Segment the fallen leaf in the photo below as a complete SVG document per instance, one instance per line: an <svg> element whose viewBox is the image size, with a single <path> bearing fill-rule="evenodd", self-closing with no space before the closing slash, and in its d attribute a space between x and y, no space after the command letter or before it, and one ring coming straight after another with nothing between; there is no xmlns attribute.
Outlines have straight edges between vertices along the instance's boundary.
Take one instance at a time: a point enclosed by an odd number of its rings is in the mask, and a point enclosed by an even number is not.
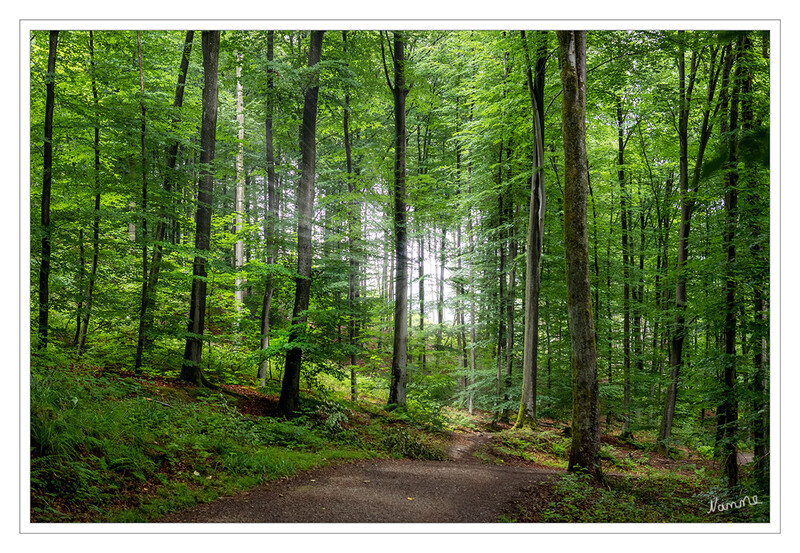
<svg viewBox="0 0 800 553"><path fill-rule="evenodd" d="M411 497L406 498L409 500L413 500L413 498Z"/></svg>

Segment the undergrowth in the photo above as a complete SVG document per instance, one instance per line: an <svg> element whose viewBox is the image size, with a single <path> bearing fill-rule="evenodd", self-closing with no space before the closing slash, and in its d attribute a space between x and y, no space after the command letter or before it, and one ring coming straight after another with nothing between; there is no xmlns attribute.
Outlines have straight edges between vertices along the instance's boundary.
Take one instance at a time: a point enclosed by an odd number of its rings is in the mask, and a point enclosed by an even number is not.
<svg viewBox="0 0 800 553"><path fill-rule="evenodd" d="M377 410L367 425L350 423L357 415L346 404L324 396L304 399L304 409L292 420L268 416L245 416L236 407L236 400L222 394L196 388L158 386L155 382L127 376L51 368L31 371L30 478L31 522L125 522L153 520L167 513L304 470L338 461L383 456L437 459L443 454L425 433L413 426L396 427L400 415Z"/></svg>

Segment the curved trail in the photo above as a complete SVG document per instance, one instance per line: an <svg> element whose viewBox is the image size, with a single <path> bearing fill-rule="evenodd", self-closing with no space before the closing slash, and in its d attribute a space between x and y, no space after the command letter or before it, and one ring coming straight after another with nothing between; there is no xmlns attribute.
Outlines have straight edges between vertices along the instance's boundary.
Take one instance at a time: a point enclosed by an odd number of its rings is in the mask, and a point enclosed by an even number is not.
<svg viewBox="0 0 800 553"><path fill-rule="evenodd" d="M473 456L474 451L490 439L482 433L456 434L449 451L450 461L370 460L319 469L170 515L158 521L168 523L483 523L497 522L499 517L534 493L539 483L549 480L561 471L526 467L483 464Z"/></svg>

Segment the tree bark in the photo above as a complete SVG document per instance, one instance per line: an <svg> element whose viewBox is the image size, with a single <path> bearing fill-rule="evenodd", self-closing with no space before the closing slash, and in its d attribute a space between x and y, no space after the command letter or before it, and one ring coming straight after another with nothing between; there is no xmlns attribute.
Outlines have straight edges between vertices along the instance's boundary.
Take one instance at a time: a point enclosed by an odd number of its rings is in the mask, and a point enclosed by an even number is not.
<svg viewBox="0 0 800 553"><path fill-rule="evenodd" d="M52 175L53 117L55 98L55 68L59 31L49 31L49 47L47 73L45 77L46 93L43 154L43 182L41 208L41 227L42 231L41 246L42 251L39 278L38 322L38 349L46 349L48 341L49 319L49 283L51 259L51 237L50 210Z"/></svg>
<svg viewBox="0 0 800 553"><path fill-rule="evenodd" d="M630 429L631 409L631 329L630 283L632 259L630 248L629 231L628 192L625 185L624 152L627 141L625 135L621 98L618 96L616 100L616 108L618 143L617 176L620 189L620 208L623 274L623 428L621 437L624 441L632 438L632 433Z"/></svg>
<svg viewBox="0 0 800 553"><path fill-rule="evenodd" d="M294 304L289 342L294 345L287 351L279 407L280 411L286 416L292 415L299 405L300 379L302 356L302 347L295 343L305 340L307 317L306 312L309 306L311 288L313 207L315 191L316 131L317 105L319 90L319 75L315 73L305 91L302 124L300 135L301 171L297 194L297 214L298 218L297 239L298 262ZM311 31L308 58L308 67L313 68L319 64L321 57L323 31Z"/></svg>
<svg viewBox="0 0 800 553"><path fill-rule="evenodd" d="M238 134L237 154L235 167L236 175L236 181L234 193L234 234L236 238L234 245L235 295L235 305L238 315L241 316L244 302L244 291L241 273L244 263L244 241L242 237L244 218L245 178L244 157L244 111L243 90L241 82L242 58L240 52L237 56L237 64L235 69L236 83L236 111Z"/></svg>
<svg viewBox="0 0 800 553"><path fill-rule="evenodd" d="M210 385L203 373L201 365L202 348L205 319L207 284L207 253L210 248L211 223L213 190L218 94L218 83L217 74L220 37L220 31L202 31L202 38L204 85L202 98L201 147L200 159L201 171L197 201L195 249L198 253L194 257L188 332L181 372L181 379L199 385Z"/></svg>
<svg viewBox="0 0 800 553"><path fill-rule="evenodd" d="M407 324L408 305L407 242L406 184L406 115L405 111L406 97L409 91L405 77L405 37L403 31L393 31L393 46L392 56L394 71L394 83L389 82L394 98L395 132L394 191L393 189L394 203L395 260L396 267L395 284L394 336L390 386L388 404L402 407L406 406L407 350L408 329Z"/></svg>
<svg viewBox="0 0 800 553"><path fill-rule="evenodd" d="M561 54L562 108L562 130L565 160L564 215L567 299L571 349L572 395L572 443L568 466L569 471L585 470L596 479L603 479L599 456L600 441L598 411L597 357L595 344L589 271L587 223L588 176L585 140L586 65L586 31L557 31Z"/></svg>
<svg viewBox="0 0 800 553"><path fill-rule="evenodd" d="M348 262L349 266L348 283L348 305L349 309L348 326L348 338L350 349L350 391L351 401L356 401L358 397L356 365L357 361L357 355L356 351L358 330L358 318L357 314L359 295L357 282L360 269L360 265L356 254L357 243L360 239L361 229L361 211L360 206L355 200L351 200L348 218ZM356 186L353 162L350 126L350 95L348 90L345 94L345 105L343 115L343 129L348 195L352 198L356 190ZM343 54L347 61L347 31L342 30Z"/></svg>
<svg viewBox="0 0 800 553"><path fill-rule="evenodd" d="M532 171L526 253L526 278L523 357L523 378L520 407L516 423L517 428L536 425L537 412L536 405L537 397L539 322L539 302L545 206L544 155L544 110L543 99L547 52L547 34L543 31L539 45L535 73L531 73L531 64L525 32L521 31L526 62L528 90L531 100L534 124Z"/></svg>
<svg viewBox="0 0 800 553"><path fill-rule="evenodd" d="M727 169L724 179L725 183L724 203L725 215L725 230L723 234L723 249L727 257L725 268L725 301L723 377L723 400L720 407L722 431L722 462L729 489L733 489L738 483L738 463L737 444L738 422L736 334L737 324L736 302L737 278L735 237L738 215L738 195L737 191L738 177L738 139L736 135L738 131L739 89L742 66L737 59L740 54L739 48L735 46L735 52L728 59L723 70L722 85L722 92L726 97L723 101L722 123L720 129L723 143L728 152ZM731 86L729 119L726 109L728 82L728 75L733 64L737 65Z"/></svg>
<svg viewBox="0 0 800 553"><path fill-rule="evenodd" d="M264 227L266 258L266 263L270 272L275 260L275 228L278 212L276 189L276 179L273 134L273 118L275 101L274 96L274 84L275 72L270 66L267 71L267 95L265 125L265 159L267 171L266 192L266 199L267 205L264 220ZM269 272L265 278L260 322L261 338L260 346L263 353L269 348L270 336L270 315L273 292L273 278ZM269 359L265 357L259 365L258 376L261 386L265 386L269 365ZM272 63L274 55L274 31L270 30L267 35L267 61Z"/></svg>
<svg viewBox="0 0 800 553"><path fill-rule="evenodd" d="M142 264L141 296L140 301L139 332L140 341L144 339L144 327L147 307L150 303L148 281L148 238L147 219L148 197L147 166L146 131L146 108L144 100L144 80L140 31L136 33L139 76L140 80L140 100L141 122L140 147L142 187L141 191L141 210L142 214L141 233L142 252L141 256ZM141 369L142 362L140 349L137 343L137 353L135 359L135 370L138 374Z"/></svg>

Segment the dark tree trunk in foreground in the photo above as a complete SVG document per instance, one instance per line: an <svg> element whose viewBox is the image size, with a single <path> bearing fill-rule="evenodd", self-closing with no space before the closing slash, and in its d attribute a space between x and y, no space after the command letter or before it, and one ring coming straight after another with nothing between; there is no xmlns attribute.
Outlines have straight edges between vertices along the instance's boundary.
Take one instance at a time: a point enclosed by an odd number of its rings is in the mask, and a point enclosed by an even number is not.
<svg viewBox="0 0 800 553"><path fill-rule="evenodd" d="M586 31L559 31L562 90L562 130L565 160L564 211L565 252L567 281L567 299L571 349L572 395L572 442L568 467L568 471L585 470L595 478L602 479L599 455L600 439L599 429L597 363L589 273L587 220L588 202L588 176L585 140L586 62Z"/></svg>
<svg viewBox="0 0 800 553"><path fill-rule="evenodd" d="M144 348L147 335L151 329L156 292L163 254L163 243L166 227L166 215L163 211L156 226L152 256L150 264L146 293L143 293L140 308L140 318L135 367L137 371L142 365ZM179 111L182 106L186 80L193 41L194 31L187 31L173 106ZM167 148L167 170L165 174L163 186L164 191L168 197L171 192L178 155L179 144L176 140ZM176 115L172 122L175 126L181 119Z"/></svg>
<svg viewBox="0 0 800 553"><path fill-rule="evenodd" d="M275 263L275 228L277 216L276 178L273 135L274 89L275 70L268 68L267 83L267 94L265 126L265 158L267 170L266 194L267 204L264 226L266 257L266 262L269 267ZM270 335L270 314L273 291L273 277L269 273L265 278L265 287L262 305L260 325L261 333L261 341L260 346L262 351L269 349ZM269 359L265 357L259 365L258 376L261 385L265 386L269 365ZM268 31L267 40L267 61L272 63L274 55L274 31Z"/></svg>
<svg viewBox="0 0 800 553"><path fill-rule="evenodd" d="M48 69L45 77L46 91L43 155L43 183L41 209L41 223L42 233L41 244L42 248L39 280L38 347L42 349L47 347L49 320L49 284L51 257L51 241L50 208L52 173L52 144L53 116L55 100L55 65L59 31L50 31L49 39Z"/></svg>
<svg viewBox="0 0 800 553"><path fill-rule="evenodd" d="M298 236L297 240L298 258L295 298L289 342L304 341L311 286L312 250L312 233L316 146L316 124L319 83L318 75L313 75L313 81L305 90L302 125L300 134L301 172L297 195ZM279 410L288 417L297 409L299 401L302 348L294 344L286 355L285 367L279 404ZM308 57L309 68L319 64L321 56L322 42L324 31L312 31Z"/></svg>
<svg viewBox="0 0 800 553"><path fill-rule="evenodd" d="M738 172L736 168L738 161L738 113L739 89L741 77L741 62L733 59L739 57L740 52L738 46L734 55L730 57L723 70L722 88L721 93L725 95L720 133L728 154L728 169L725 174L725 193L724 198L725 216L725 230L723 236L723 250L727 257L725 268L725 319L724 324L723 399L720 409L721 418L718 422L722 427L722 464L728 487L733 489L738 483L738 452L737 448L738 420L738 404L736 387L737 373L736 344L737 314L736 294L737 288L736 250L735 239L738 214ZM727 101L728 75L730 68L736 62L735 76L731 84L729 119L727 115Z"/></svg>
<svg viewBox="0 0 800 553"><path fill-rule="evenodd" d="M407 226L405 178L406 174L406 97L409 91L405 81L405 68L404 37L402 31L394 31L393 49L392 56L394 67L394 83L388 82L394 97L395 130L394 197L395 260L396 264L395 287L394 337L390 387L388 401L390 405L406 406L407 350L408 281L407 266Z"/></svg>
<svg viewBox="0 0 800 553"><path fill-rule="evenodd" d="M538 315L545 206L544 155L544 111L543 98L547 50L546 31L539 39L538 56L534 74L530 70L531 65L525 32L522 31L523 46L526 60L528 89L531 100L534 119L534 146L533 151L531 188L526 255L526 278L523 359L523 380L520 407L516 423L517 427L534 426L536 422L537 379L538 375Z"/></svg>
<svg viewBox="0 0 800 553"><path fill-rule="evenodd" d="M202 31L202 39L204 82L202 100L201 147L200 162L202 169L199 185L197 206L195 248L197 253L194 260L188 331L181 373L182 380L201 385L208 385L200 366L205 318L207 283L207 259L204 253L209 251L210 243L213 185L213 166L215 153L218 89L217 74L220 31Z"/></svg>

